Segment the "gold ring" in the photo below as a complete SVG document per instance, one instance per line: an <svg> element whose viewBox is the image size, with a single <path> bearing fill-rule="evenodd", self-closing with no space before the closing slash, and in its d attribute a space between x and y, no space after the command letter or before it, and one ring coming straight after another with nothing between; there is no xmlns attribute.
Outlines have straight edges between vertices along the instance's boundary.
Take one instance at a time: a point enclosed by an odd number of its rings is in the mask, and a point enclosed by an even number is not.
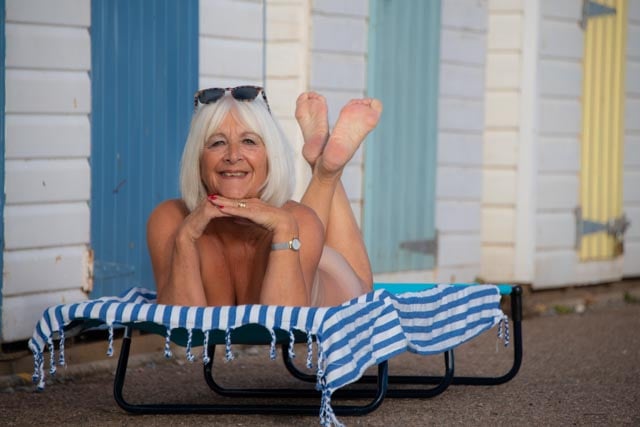
<svg viewBox="0 0 640 427"><path fill-rule="evenodd" d="M247 203L244 201L240 201L237 203L237 207L241 208L245 208L247 207Z"/></svg>

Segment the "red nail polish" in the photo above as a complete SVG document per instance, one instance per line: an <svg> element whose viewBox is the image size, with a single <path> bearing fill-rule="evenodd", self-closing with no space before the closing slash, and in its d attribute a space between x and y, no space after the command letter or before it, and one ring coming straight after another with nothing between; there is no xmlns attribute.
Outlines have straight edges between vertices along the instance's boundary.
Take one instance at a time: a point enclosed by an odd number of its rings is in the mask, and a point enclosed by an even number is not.
<svg viewBox="0 0 640 427"><path fill-rule="evenodd" d="M208 195L209 200L215 200L217 199L217 195L213 194L209 194L211 195Z"/></svg>
<svg viewBox="0 0 640 427"><path fill-rule="evenodd" d="M221 205L218 205L219 210L220 209L223 209L225 207Z"/></svg>

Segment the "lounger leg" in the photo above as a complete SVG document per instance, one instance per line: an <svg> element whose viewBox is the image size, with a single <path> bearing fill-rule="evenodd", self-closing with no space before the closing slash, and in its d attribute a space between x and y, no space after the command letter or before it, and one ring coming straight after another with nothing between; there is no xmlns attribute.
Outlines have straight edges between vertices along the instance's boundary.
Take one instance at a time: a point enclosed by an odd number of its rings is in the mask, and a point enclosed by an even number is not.
<svg viewBox="0 0 640 427"><path fill-rule="evenodd" d="M396 384L438 384L433 390L418 390L425 395L415 395L415 397L432 397L442 392L449 384L460 385L497 385L505 383L515 377L521 366L523 355L522 326L522 288L514 285L510 295L511 315L513 327L511 333L513 352L513 360L511 368L503 376L491 377L453 376L453 349L444 354L446 371L444 376L389 376L389 386ZM297 369L291 360L287 357L287 353L283 351L285 366L294 377L304 381L315 381L314 377L304 373ZM400 390L390 387L386 397L412 397L413 390ZM362 377L360 382L371 382L374 378L368 377Z"/></svg>
<svg viewBox="0 0 640 427"><path fill-rule="evenodd" d="M114 397L118 405L122 408L130 412L135 412L135 410L131 410L130 405L124 399L122 394L126 373L130 348L131 334L131 328L126 326L115 375L114 384Z"/></svg>
<svg viewBox="0 0 640 427"><path fill-rule="evenodd" d="M320 392L314 389L286 388L230 388L224 387L217 383L213 376L213 365L215 346L211 346L209 351L211 359L204 367L204 372L205 380L211 389L218 394L229 397L264 398L321 398ZM356 399L363 398L372 398L371 402L363 406L345 405L339 405L334 402L331 406L337 415L364 415L376 409L382 402L388 391L388 364L386 361L378 365L378 374L376 377L377 388L368 390L339 390L333 394L333 398L337 398L344 397ZM309 375L309 378L313 378L312 382L316 382L316 377ZM288 344L284 344L285 348L288 348Z"/></svg>
<svg viewBox="0 0 640 427"><path fill-rule="evenodd" d="M445 372L443 376L429 376L389 375L388 381L390 386L385 397L400 398L430 398L442 393L450 385L454 375L454 358L453 351L450 350L444 353L445 368ZM296 367L286 351L286 346L283 349L283 360L287 369L294 377L304 381L311 382L315 382L315 376L307 374L301 371ZM398 384L423 385L432 384L436 384L436 387L426 388L420 388L404 389L391 387ZM344 390L344 395L348 397L354 394L360 396L370 394L374 390ZM376 382L378 377L368 375L361 378L357 383L371 383Z"/></svg>
<svg viewBox="0 0 640 427"><path fill-rule="evenodd" d="M126 401L122 395L126 374L131 341L131 328L126 326L114 382L114 397L118 405L126 411L135 414L175 414L198 413L221 414L273 414L296 415L318 415L320 411L320 405L251 404L242 405L208 404L132 404ZM380 379L378 385L378 392L371 402L363 406L341 405L332 405L335 413L341 416L364 415L376 409L382 403L387 389L388 371L386 362L379 365L379 371ZM270 397L281 397L277 389ZM301 397L299 389L294 397ZM320 395L316 392L313 396L320 399ZM207 369L205 365L205 373Z"/></svg>
<svg viewBox="0 0 640 427"><path fill-rule="evenodd" d="M522 330L522 288L519 286L514 286L510 295L511 309L511 314L513 325L512 335L513 357L513 362L509 371L502 376L494 377L454 377L452 383L458 385L496 385L505 383L511 380L519 371L522 361L523 353Z"/></svg>

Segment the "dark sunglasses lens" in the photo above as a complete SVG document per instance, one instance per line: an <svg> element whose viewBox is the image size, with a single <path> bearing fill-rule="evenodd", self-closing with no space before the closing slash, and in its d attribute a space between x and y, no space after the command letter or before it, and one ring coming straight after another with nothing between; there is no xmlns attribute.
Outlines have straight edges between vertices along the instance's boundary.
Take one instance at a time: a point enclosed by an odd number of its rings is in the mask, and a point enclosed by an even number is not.
<svg viewBox="0 0 640 427"><path fill-rule="evenodd" d="M251 100L255 99L258 95L261 89L256 87L246 86L243 86L232 89L232 95L235 99L240 100Z"/></svg>
<svg viewBox="0 0 640 427"><path fill-rule="evenodd" d="M201 103L204 104L214 103L224 96L225 90L220 88L211 88L213 89L208 89L201 92L198 98Z"/></svg>

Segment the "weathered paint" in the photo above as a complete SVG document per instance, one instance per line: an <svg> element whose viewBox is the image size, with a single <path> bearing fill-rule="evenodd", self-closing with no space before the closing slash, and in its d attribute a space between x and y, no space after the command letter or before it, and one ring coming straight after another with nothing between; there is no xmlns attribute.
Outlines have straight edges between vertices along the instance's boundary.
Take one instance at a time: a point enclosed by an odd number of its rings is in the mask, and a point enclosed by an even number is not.
<svg viewBox="0 0 640 427"><path fill-rule="evenodd" d="M193 93L197 90L198 68L198 1L194 0L178 2L149 0L138 2L120 1L114 2L92 1L92 152L91 239L95 257L93 297L118 294L134 285L155 286L146 244L146 221L153 208L163 200L178 197L178 167L193 108Z"/></svg>
<svg viewBox="0 0 640 427"><path fill-rule="evenodd" d="M623 138L624 134L626 39L627 25L626 0L603 0L601 4L615 9L615 14L589 18L585 27L584 59L582 142L582 154L580 178L580 203L582 211L582 219L602 223L614 220L622 215ZM603 232L582 236L580 244L580 257L581 261L613 258L623 253L616 238Z"/></svg>
<svg viewBox="0 0 640 427"><path fill-rule="evenodd" d="M90 141L90 0L22 0L5 2L4 61L5 82L4 123L4 244L2 304L2 340L7 341L27 338L32 331L33 323L49 304L84 300L88 274L87 257L89 238L89 190L90 174L88 164Z"/></svg>
<svg viewBox="0 0 640 427"><path fill-rule="evenodd" d="M371 1L370 8L368 82L368 94L384 103L384 111L378 126L372 133L367 144L365 160L365 196L363 232L375 273L430 269L434 267L435 249L426 254L400 247L411 242L435 241L436 155L438 128L438 102L441 10L439 1L428 2L416 1L401 4L387 1Z"/></svg>

